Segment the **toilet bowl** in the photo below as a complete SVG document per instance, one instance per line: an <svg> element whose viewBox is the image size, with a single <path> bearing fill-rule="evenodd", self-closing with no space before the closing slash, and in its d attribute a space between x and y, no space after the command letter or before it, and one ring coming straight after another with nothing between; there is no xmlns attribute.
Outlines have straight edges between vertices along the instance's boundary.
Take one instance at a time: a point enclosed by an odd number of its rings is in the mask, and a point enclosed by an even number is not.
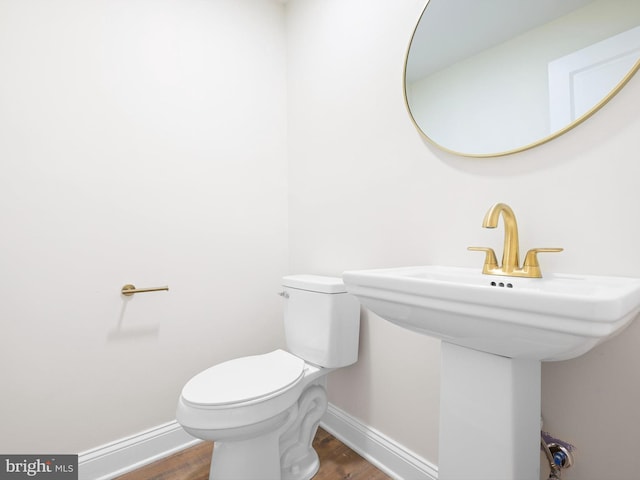
<svg viewBox="0 0 640 480"><path fill-rule="evenodd" d="M311 445L318 425L327 408L326 375L337 368L351 364L357 360L359 325L359 304L345 289L340 278L305 275L294 275L283 278L284 320L288 351L280 349L267 353L234 359L214 366L196 375L186 383L179 398L176 418L185 430L196 438L215 441L210 473L210 480L308 480L317 472L320 460Z"/></svg>

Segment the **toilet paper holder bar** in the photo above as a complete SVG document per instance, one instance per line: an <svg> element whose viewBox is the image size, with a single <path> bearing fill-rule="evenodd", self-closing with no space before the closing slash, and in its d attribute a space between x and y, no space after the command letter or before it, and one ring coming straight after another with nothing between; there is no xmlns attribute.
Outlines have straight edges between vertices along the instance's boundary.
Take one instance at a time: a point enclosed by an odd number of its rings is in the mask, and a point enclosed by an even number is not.
<svg viewBox="0 0 640 480"><path fill-rule="evenodd" d="M170 287L166 286L146 288L141 288L137 289L133 284L127 284L122 287L121 291L122 295L130 296L136 293L140 293L158 291L168 291Z"/></svg>

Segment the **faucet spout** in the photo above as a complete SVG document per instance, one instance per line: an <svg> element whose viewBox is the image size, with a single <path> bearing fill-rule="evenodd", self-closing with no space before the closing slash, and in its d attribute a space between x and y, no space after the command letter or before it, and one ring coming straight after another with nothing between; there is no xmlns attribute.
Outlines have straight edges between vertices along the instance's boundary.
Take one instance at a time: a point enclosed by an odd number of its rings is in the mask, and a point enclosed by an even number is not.
<svg viewBox="0 0 640 480"><path fill-rule="evenodd" d="M499 217L502 215L504 226L504 243L502 261L502 272L507 275L518 269L519 269L519 242L517 222L513 210L507 205L503 203L497 203L491 207L484 217L482 226L485 228L497 228Z"/></svg>

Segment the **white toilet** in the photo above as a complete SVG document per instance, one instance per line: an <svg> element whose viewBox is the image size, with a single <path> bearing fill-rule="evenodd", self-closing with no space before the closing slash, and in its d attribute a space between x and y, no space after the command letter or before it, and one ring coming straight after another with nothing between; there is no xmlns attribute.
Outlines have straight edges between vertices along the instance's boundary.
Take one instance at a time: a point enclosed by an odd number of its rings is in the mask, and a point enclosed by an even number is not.
<svg viewBox="0 0 640 480"><path fill-rule="evenodd" d="M276 350L265 354L234 359L214 366L194 376L183 388L177 408L177 420L187 432L198 438L215 441L210 473L210 480L307 480L314 476L319 467L318 457L311 445L319 422L327 408L327 398L324 382L325 375L335 369L356 363L358 354L359 324L359 302L346 291L340 278L309 275L291 275L283 278L284 324L288 351Z"/></svg>

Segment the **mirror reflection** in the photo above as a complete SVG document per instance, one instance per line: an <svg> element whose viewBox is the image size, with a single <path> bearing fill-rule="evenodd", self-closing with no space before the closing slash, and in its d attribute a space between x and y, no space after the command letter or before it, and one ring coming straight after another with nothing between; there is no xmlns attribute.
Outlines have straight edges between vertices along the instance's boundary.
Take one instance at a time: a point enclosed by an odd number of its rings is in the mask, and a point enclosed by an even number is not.
<svg viewBox="0 0 640 480"><path fill-rule="evenodd" d="M405 70L405 96L410 113L418 129L431 141L446 150L469 156L492 156L509 154L536 146L560 135L593 114L624 85L640 66L640 0L430 0L425 8L414 33L407 56Z"/></svg>

